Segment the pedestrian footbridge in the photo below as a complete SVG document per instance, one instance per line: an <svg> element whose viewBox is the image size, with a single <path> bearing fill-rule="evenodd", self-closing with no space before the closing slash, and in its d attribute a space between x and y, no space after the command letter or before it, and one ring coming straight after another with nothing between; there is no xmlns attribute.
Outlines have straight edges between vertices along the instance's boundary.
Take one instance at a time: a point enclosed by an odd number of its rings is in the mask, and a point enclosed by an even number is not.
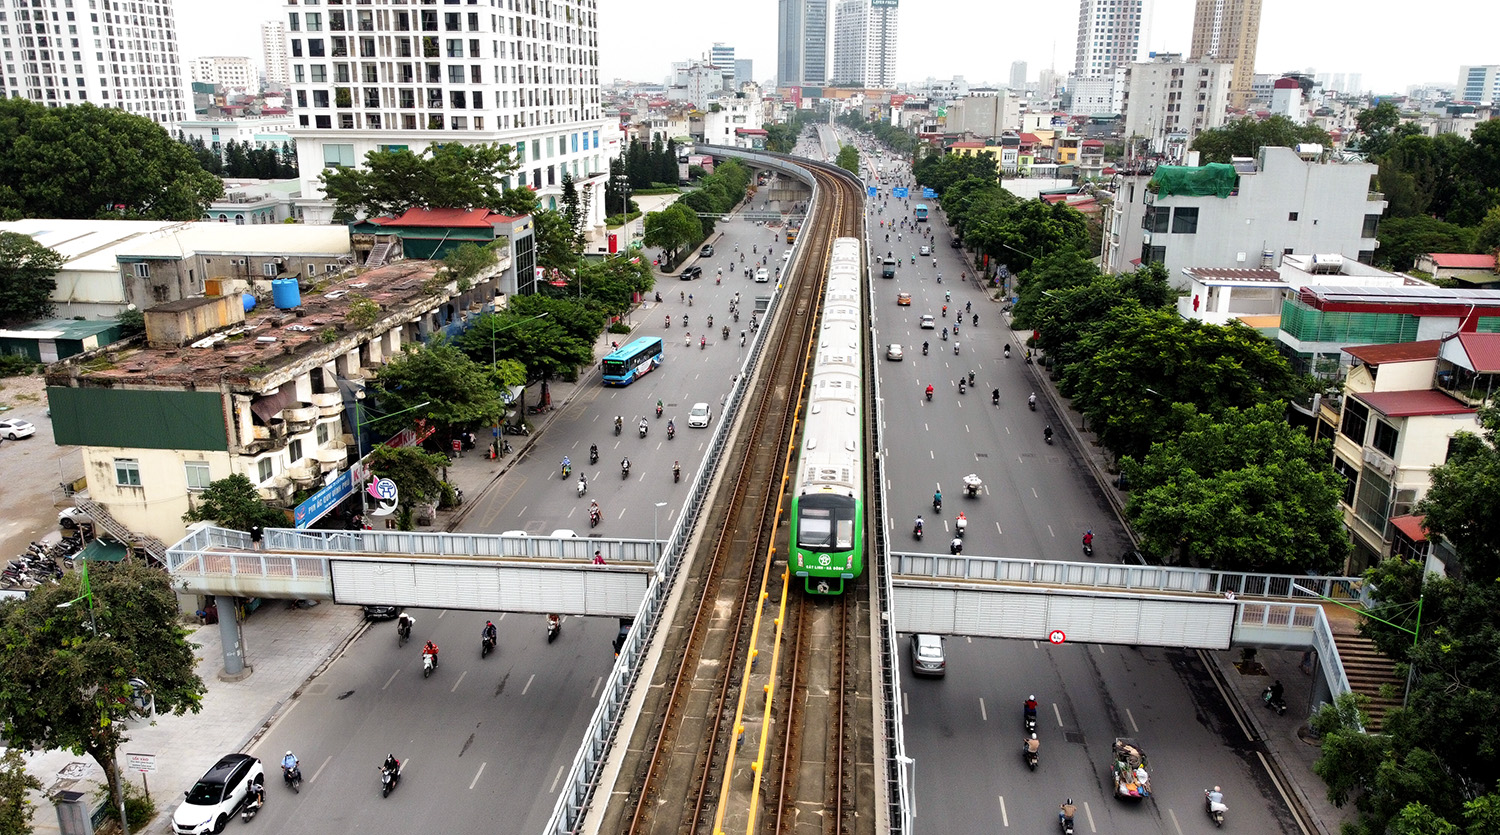
<svg viewBox="0 0 1500 835"><path fill-rule="evenodd" d="M435 608L626 617L635 615L657 570L654 558L659 550L651 541L613 538L564 538L416 532L273 529L265 531L261 549L257 549L246 532L205 526L167 550L167 564L175 590L186 593L291 599L327 600L350 604Z"/></svg>

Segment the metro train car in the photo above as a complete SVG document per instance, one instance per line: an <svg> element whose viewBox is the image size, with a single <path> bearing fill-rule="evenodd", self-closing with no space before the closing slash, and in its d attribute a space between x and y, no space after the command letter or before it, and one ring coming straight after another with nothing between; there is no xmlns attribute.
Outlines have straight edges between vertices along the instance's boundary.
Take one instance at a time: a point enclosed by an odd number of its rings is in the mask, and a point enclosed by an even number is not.
<svg viewBox="0 0 1500 835"><path fill-rule="evenodd" d="M860 241L855 238L835 239L822 304L822 316L803 425L803 435L793 486L790 565L795 576L803 578L807 594L838 595L863 571L864 525L863 466L863 380L864 342L867 332L861 312L863 270Z"/></svg>

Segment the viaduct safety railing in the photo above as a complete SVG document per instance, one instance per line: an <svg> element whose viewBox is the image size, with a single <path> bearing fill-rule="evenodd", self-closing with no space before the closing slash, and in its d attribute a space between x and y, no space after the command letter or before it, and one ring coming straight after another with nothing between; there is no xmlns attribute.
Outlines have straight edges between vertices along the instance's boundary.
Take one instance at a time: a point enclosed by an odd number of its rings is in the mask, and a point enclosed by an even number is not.
<svg viewBox="0 0 1500 835"><path fill-rule="evenodd" d="M708 500L708 489L728 450L729 439L754 372L765 349L765 341L783 296L780 280L773 285L771 299L763 321L768 323L756 332L724 403L705 458L690 481L689 498L679 519L662 544L655 575L603 689L600 700L586 728L582 743L566 773L565 781L545 831L552 835L577 833L598 788L605 762L614 746L629 699L642 670L646 653L665 613L666 604L676 583L686 545L690 542ZM814 204L819 198L811 173L777 158L746 152L742 149L715 148L714 152L751 159L763 167L774 167L811 185ZM800 255L800 242L793 245L793 261Z"/></svg>

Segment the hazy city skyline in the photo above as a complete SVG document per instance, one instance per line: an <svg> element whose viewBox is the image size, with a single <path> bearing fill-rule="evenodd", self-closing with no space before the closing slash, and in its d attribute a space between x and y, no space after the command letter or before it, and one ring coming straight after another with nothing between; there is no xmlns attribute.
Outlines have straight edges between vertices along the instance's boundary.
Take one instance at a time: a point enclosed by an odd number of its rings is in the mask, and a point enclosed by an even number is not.
<svg viewBox="0 0 1500 835"><path fill-rule="evenodd" d="M1409 85L1431 82L1455 84L1459 65L1500 63L1500 55L1488 41L1487 28L1458 26L1474 8L1457 0L1438 0L1421 15L1403 15L1399 28L1390 25L1398 5L1390 0L1363 3L1358 17L1341 5L1264 0L1255 72L1278 73L1312 68L1319 73L1361 74L1366 91L1400 94ZM1074 64L1077 27L1077 3L1066 3L1051 20L1016 19L1019 8L972 0L920 4L902 2L897 69L899 83L960 75L972 83L1005 84L1012 61L1027 61L1030 80L1050 66L1064 77ZM696 7L684 0L599 0L601 79L659 82L669 74L671 61L706 55L716 40L735 47L737 57L753 59L759 82L773 76L776 65L777 0L757 0L737 7L764 25L746 26L716 14L695 14ZM206 0L176 0L183 59L206 55L244 55L261 65L260 22L283 17L280 0L243 0L235 5ZM1150 31L1143 40L1143 51L1189 52L1195 0L1154 0Z"/></svg>

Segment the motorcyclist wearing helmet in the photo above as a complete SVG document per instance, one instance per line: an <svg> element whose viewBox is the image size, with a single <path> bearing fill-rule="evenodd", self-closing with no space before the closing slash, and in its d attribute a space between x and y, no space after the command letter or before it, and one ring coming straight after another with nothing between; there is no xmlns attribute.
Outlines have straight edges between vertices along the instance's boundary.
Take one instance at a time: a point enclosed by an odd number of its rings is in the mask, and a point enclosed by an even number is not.
<svg viewBox="0 0 1500 835"><path fill-rule="evenodd" d="M290 772L294 771L298 768L299 762L297 758L291 750L288 750L282 760L282 766L285 771Z"/></svg>
<svg viewBox="0 0 1500 835"><path fill-rule="evenodd" d="M497 641L497 630L492 621L487 621L482 630L482 640L487 641L493 644Z"/></svg>
<svg viewBox="0 0 1500 835"><path fill-rule="evenodd" d="M1023 705L1023 717L1036 717L1038 705L1035 695L1030 695Z"/></svg>
<svg viewBox="0 0 1500 835"><path fill-rule="evenodd" d="M1068 798L1060 807L1059 817L1060 823L1065 823L1073 820L1076 808L1072 799Z"/></svg>

